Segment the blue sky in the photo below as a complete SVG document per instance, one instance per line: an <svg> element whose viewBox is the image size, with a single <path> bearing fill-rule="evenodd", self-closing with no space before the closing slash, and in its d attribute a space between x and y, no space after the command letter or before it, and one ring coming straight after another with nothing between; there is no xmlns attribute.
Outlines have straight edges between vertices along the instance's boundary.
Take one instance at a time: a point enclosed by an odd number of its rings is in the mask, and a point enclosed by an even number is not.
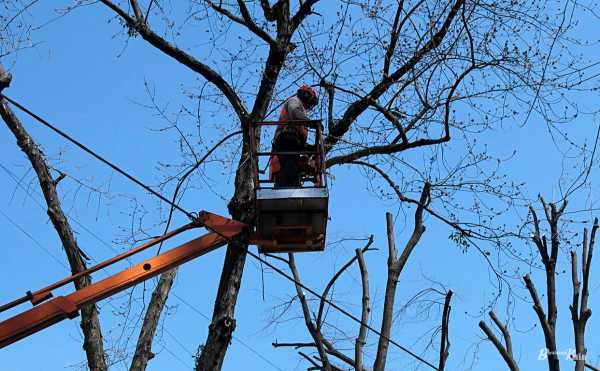
<svg viewBox="0 0 600 371"><path fill-rule="evenodd" d="M179 154L174 134L155 132L165 123L151 111L137 103L149 103L143 84L148 83L156 88L158 98L176 107L186 100L181 90L199 84L195 75L136 38L126 43L117 34L121 29L102 5L90 5L47 25L36 35L41 43L34 48L22 51L14 61L2 61L14 74L13 84L7 93L149 184L157 184L159 163L175 162ZM58 187L82 248L98 262L128 247L118 243L131 227L132 197L148 212L143 223L146 228L158 220L156 200L17 111L19 117L53 163L69 175ZM18 149L9 130L0 135L0 204L0 232L5 237L0 273L1 303L64 277L69 271L53 258L64 261L58 239L39 203L44 203L27 160ZM426 279L439 282L455 291L451 320L449 369L462 369L469 361L478 345L476 370L505 370L502 360L489 343L480 343L479 311L494 295L491 276L481 256L472 249L465 253L447 239L451 230L428 217L426 232L400 279L397 300L402 304L419 291L432 285ZM268 271L263 279L259 265L248 259L236 312L238 326L223 369L229 370L303 369L296 351L272 348L272 341L307 341L309 337L297 307L276 326L272 323L274 308L295 294L292 285ZM192 355L205 338L225 251L217 251L181 268L169 302L164 328L154 348L157 353L148 370L189 370L193 364ZM373 233L377 249L367 255L372 280L373 326L379 327L377 313L382 304L386 261L385 211L399 212L396 202L381 200L366 190L367 182L356 168L334 168L331 189L329 243L348 236L363 238ZM528 197L541 193L549 199L558 196L557 182L560 176L562 156L553 145L543 122L535 117L524 127L497 128L483 140L500 158L518 150L505 169L515 181L525 182ZM78 321L65 321L0 351L0 371L68 369L84 360ZM543 340L529 303L516 304L512 341L522 370L543 369L547 366L536 359ZM324 254L305 254L297 258L306 285L322 289L326 279L364 243L358 240L332 245ZM418 352L422 345L421 335L437 323L424 320L422 307L403 312L394 328L393 339ZM559 276L559 350L572 348L572 332L567 306L571 296L568 274ZM188 210L204 209L227 216L226 202L203 186L189 191L181 202ZM128 298L122 295L100 303L103 330L107 340L120 337L124 317L116 314ZM338 295L345 307L358 314L358 274L356 266L339 282ZM222 182L213 185L214 191L228 198L232 192L232 169L223 163L210 164L208 170L223 173ZM598 124L593 115L577 120L568 131L578 140L593 137ZM577 193L569 210L576 210L593 203L595 187ZM389 365L393 370L414 364L400 351L391 347ZM599 337L588 330L588 345L591 363L600 364ZM406 241L412 227L400 218L395 230L399 248ZM598 271L592 272L591 309L600 308ZM336 325L356 334L358 326L332 312L331 319ZM78 179L112 193L104 198L77 183ZM33 16L50 19L51 6L43 2ZM580 103L593 108L598 96L578 95ZM597 314L588 322L588 329L597 329L600 324ZM540 271L534 270L533 276L542 291ZM373 333L368 336L371 351L377 340ZM579 221L590 217L590 213L572 215ZM219 140L209 130L205 142ZM426 353L425 358L437 363L433 353ZM503 305L498 307L501 318L506 318ZM174 225L186 222L177 214ZM115 371L127 368L121 363L114 366ZM10 173L20 179L20 186L12 180ZM191 232L173 243L193 237ZM522 284L513 283L522 296ZM141 297L142 287L136 290L136 300ZM135 325L135 315L126 326ZM592 180L598 175L594 167Z"/></svg>

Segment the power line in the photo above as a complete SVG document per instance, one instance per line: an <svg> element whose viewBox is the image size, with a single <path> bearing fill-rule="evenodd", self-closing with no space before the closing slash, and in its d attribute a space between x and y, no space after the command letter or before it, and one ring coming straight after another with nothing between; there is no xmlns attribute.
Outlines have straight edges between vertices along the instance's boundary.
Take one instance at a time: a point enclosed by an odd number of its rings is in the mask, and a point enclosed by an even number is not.
<svg viewBox="0 0 600 371"><path fill-rule="evenodd" d="M297 280L282 270L248 250L248 254L255 259L266 265L285 278L301 287L340 312L349 318L360 324L389 342L421 362L438 371L438 368L429 362L405 347L375 329L352 314L315 291Z"/></svg>
<svg viewBox="0 0 600 371"><path fill-rule="evenodd" d="M192 358L194 358L195 355L192 352L192 351L187 348L174 334L169 331L167 327L163 326L161 329L161 331L163 331L176 342L177 345L187 353Z"/></svg>
<svg viewBox="0 0 600 371"><path fill-rule="evenodd" d="M182 208L174 202L170 201L163 196L156 192L146 185L117 166L107 160L76 140L66 133L52 125L47 121L20 104L0 93L0 97L2 97L41 123L77 146L116 171L170 205L192 219L196 219L194 215ZM243 131L236 131L226 136L213 146L194 167L187 172L189 173L195 169L222 144L233 136L241 134ZM241 340L234 337L235 340L275 368L282 371L279 367ZM85 230L107 246L112 247L91 231L85 227L76 220L73 220ZM6 167L0 164L0 167L11 176L18 186L22 187ZM198 313L202 313L198 310L175 294L178 299L195 310ZM173 353L167 349L168 353ZM169 333L172 338L174 336ZM25 234L25 231L21 229ZM65 264L59 261L63 265Z"/></svg>
<svg viewBox="0 0 600 371"><path fill-rule="evenodd" d="M186 362L184 361L172 351L167 347L163 343L163 348L173 357L176 359L183 365L187 368L191 366Z"/></svg>
<svg viewBox="0 0 600 371"><path fill-rule="evenodd" d="M16 228L28 237L37 246L41 249L48 255L56 262L64 267L64 268L69 269L64 262L59 259L40 243L30 234L23 228L12 219L0 209L0 214L2 214L4 218L5 218Z"/></svg>
<svg viewBox="0 0 600 371"><path fill-rule="evenodd" d="M277 370L284 371L281 368L253 348L238 337L232 336L233 340L238 342L247 349ZM210 318L198 309L188 302L175 293L173 295L184 304L194 311L196 313L210 322Z"/></svg>
<svg viewBox="0 0 600 371"><path fill-rule="evenodd" d="M69 269L67 265L53 254L36 239L17 223L13 220L0 209L0 213L14 226L34 242L36 246L43 250L56 262L65 268ZM10 170L0 163L0 167L8 174L17 185L20 188L41 208L44 209L43 205L30 194L27 191L17 180L15 174L10 171ZM102 243L109 247L114 251L117 251L113 247L89 229L85 227L75 219L72 220L85 229L84 230ZM189 364L183 360L169 348L166 344L162 344L162 347L174 358L187 368L189 368ZM166 328L162 329L185 351L193 357L194 355ZM110 301L107 303L115 310L118 308ZM104 273L108 276L110 274L103 268ZM92 260L96 260L90 256Z"/></svg>
<svg viewBox="0 0 600 371"><path fill-rule="evenodd" d="M0 168L9 175L9 176L15 183L17 187L21 188L29 198L31 198L41 209L45 209L41 202L30 194L26 188L21 184L16 175L9 169L0 162ZM76 218L72 216L67 214L67 217L76 224L102 244L115 253L121 253L112 246L83 224ZM70 175L67 176L71 177Z"/></svg>
<svg viewBox="0 0 600 371"><path fill-rule="evenodd" d="M0 98L4 98L11 103L41 123L69 141L73 143L97 159L104 163L132 181L192 219L195 219L195 216L181 207L176 203L167 199L131 175L122 170L73 138L59 129L55 127L39 116L13 100L0 93ZM436 370L438 368L415 353L386 336L366 323L364 323L354 315L319 294L314 290L299 282L277 267L248 250L247 252L250 256L266 265L285 278L293 282L328 304L349 318L362 325L381 337L382 337L401 350L410 355L417 360ZM215 146L211 151L215 149Z"/></svg>
<svg viewBox="0 0 600 371"><path fill-rule="evenodd" d="M6 218L18 229L32 240L36 245L42 249L56 261L64 267L68 269L66 265L50 252L34 238L21 227L0 210L0 213ZM237 337L232 336L234 340L238 342L247 349L277 370L283 371L283 370L246 343ZM198 309L175 293L172 294L180 301L202 317L210 321L210 318L203 313ZM187 353L194 357L193 353L180 342L175 335L170 332L166 327L162 329ZM88 229L84 227L84 230L93 236L102 243L110 247L114 250L112 246ZM16 182L17 182L13 173L2 164L0 162L0 167ZM168 353L175 357L187 367L185 363L163 344L163 346ZM32 195L25 193L36 202L38 206L43 207ZM20 183L16 183L23 191L27 191ZM114 308L115 308L110 302L108 303ZM73 220L78 224L77 220Z"/></svg>
<svg viewBox="0 0 600 371"><path fill-rule="evenodd" d="M148 186L106 159L96 153L66 133L51 124L25 107L5 95L0 93L0 98L3 98L45 126L58 134L106 165L127 178L171 206L180 211L190 218L191 220L195 220L196 216L180 207L180 206L169 200Z"/></svg>
<svg viewBox="0 0 600 371"><path fill-rule="evenodd" d="M45 251L57 262L68 269L68 268L62 261L52 254L32 236L0 210L0 213L4 215L11 223L23 233L27 235L36 245ZM239 343L251 352L277 370L284 371L271 361L238 337L232 335L233 340ZM43 209L42 204L30 194L26 192L27 190L19 183L14 173L13 173L0 162L0 166L15 182L39 207ZM204 318L210 321L210 318L203 313L196 307L191 304L175 293L171 294L199 315ZM75 219L72 220L84 228L84 230L105 245L109 247L114 251L118 252L109 244L89 229L84 227L82 224ZM162 329L185 351L193 357L194 356L189 349L187 349L166 327ZM168 353L174 354L163 344ZM110 306L116 309L113 304L109 302ZM89 256L94 260L94 257ZM107 275L109 274L104 270Z"/></svg>
<svg viewBox="0 0 600 371"><path fill-rule="evenodd" d="M0 214L2 214L9 222L30 239L39 247L45 251L52 259L60 265L67 269L69 269L65 263L59 259L43 246L39 241L26 231L26 230L13 220L0 209ZM167 344L162 344L163 348L173 357L181 363L187 368L190 365L185 362L178 356L165 345ZM117 309L116 306L109 301L108 304L115 310ZM107 271L103 272L108 276ZM172 337L174 335L168 334ZM181 346L183 345L178 342Z"/></svg>

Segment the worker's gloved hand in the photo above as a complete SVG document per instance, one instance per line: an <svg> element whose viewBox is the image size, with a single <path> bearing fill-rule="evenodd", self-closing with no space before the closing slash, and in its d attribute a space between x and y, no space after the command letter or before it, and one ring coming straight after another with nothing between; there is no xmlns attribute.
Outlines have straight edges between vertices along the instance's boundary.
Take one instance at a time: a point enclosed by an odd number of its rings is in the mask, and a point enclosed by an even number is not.
<svg viewBox="0 0 600 371"><path fill-rule="evenodd" d="M317 145L315 144L308 144L308 143L304 145L304 150L307 151L316 152L317 150Z"/></svg>
<svg viewBox="0 0 600 371"><path fill-rule="evenodd" d="M317 121L309 121L311 122L307 122L306 125L309 128L313 129L317 129L317 126L321 124Z"/></svg>
<svg viewBox="0 0 600 371"><path fill-rule="evenodd" d="M315 170L315 166L314 159L312 159L312 156L310 157L303 155L299 157L298 162L298 167L300 171L303 176L315 176L316 171Z"/></svg>

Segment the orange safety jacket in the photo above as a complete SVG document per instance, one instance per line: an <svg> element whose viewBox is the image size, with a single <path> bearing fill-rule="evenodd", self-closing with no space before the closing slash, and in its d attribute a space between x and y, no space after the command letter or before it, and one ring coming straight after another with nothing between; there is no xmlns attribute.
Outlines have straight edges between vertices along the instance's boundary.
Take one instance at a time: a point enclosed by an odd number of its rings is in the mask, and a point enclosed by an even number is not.
<svg viewBox="0 0 600 371"><path fill-rule="evenodd" d="M286 121L301 120L308 120L308 116L303 104L297 96L293 96L284 103L280 113L279 120L283 124L278 125L274 136L273 142L274 144L278 137L284 130L285 124ZM277 155L271 155L269 163L269 180L273 180L274 175L282 169ZM308 134L308 129L304 126L295 126L293 127L297 132L302 144L306 142Z"/></svg>

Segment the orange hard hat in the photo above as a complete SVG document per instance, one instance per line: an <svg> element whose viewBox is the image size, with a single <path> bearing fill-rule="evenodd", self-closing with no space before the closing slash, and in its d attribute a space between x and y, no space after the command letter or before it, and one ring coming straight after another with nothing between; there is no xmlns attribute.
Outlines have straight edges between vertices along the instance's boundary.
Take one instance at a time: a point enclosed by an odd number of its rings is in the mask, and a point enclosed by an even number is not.
<svg viewBox="0 0 600 371"><path fill-rule="evenodd" d="M318 103L318 97L317 93L314 88L308 85L302 85L298 90L298 96L302 98L303 98L304 96L310 107L316 106Z"/></svg>

